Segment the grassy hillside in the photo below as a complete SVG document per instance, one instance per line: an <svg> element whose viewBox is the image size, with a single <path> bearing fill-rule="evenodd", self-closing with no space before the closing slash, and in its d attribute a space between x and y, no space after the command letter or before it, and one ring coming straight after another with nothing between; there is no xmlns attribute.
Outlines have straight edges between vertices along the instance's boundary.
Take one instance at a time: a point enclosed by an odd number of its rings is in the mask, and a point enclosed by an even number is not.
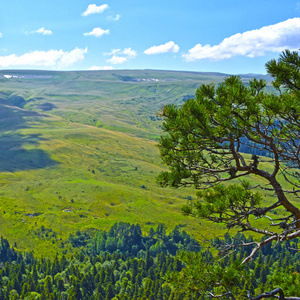
<svg viewBox="0 0 300 300"><path fill-rule="evenodd" d="M0 234L11 241L17 243L20 249L31 250L40 255L52 256L57 252L68 250L69 245L63 242L78 229L107 229L116 222L121 221L141 224L144 230L158 223L165 223L170 229L179 224L185 224L188 231L199 238L203 234L214 234L216 228L199 221L183 217L180 213L180 207L186 203L186 199L194 196L194 191L186 189L162 189L156 185L155 178L158 172L162 170L155 139L160 135L160 120L155 113L166 103L180 103L193 96L196 88L202 83L221 82L226 75L222 74L156 71L139 71L44 72L40 71L0 71L0 78L0 218ZM243 76L244 81L248 81L248 76Z"/></svg>
<svg viewBox="0 0 300 300"><path fill-rule="evenodd" d="M132 134L140 137L153 138L159 134L159 121L156 116L156 112L164 105L168 103L174 103L178 104L185 100L194 96L196 88L202 83L221 82L227 74L159 71L128 71L99 71L77 72L6 71L0 71L0 88L5 89L9 92L8 100L19 107L31 110L59 116L70 121ZM7 79L2 75L13 75L20 78ZM245 82L249 80L249 76L242 76Z"/></svg>

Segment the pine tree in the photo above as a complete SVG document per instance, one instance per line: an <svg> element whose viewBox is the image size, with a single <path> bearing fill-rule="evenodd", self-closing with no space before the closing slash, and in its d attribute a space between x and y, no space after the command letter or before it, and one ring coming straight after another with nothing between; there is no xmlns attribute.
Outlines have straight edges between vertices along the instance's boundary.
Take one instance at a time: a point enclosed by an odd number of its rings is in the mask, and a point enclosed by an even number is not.
<svg viewBox="0 0 300 300"><path fill-rule="evenodd" d="M95 292L97 296L96 299L99 300L104 300L105 298L105 291L101 283L98 283L97 287L96 288Z"/></svg>
<svg viewBox="0 0 300 300"><path fill-rule="evenodd" d="M65 291L65 289L63 279L59 278L57 284L57 289L60 294L62 292Z"/></svg>
<svg viewBox="0 0 300 300"><path fill-rule="evenodd" d="M136 277L138 273L138 261L137 259L133 259L132 262L131 266L132 270L131 268L132 274L132 282L134 285L136 278Z"/></svg>
<svg viewBox="0 0 300 300"><path fill-rule="evenodd" d="M30 287L28 283L24 283L22 287L22 290L20 296L21 298L25 298L25 295L30 291Z"/></svg>
<svg viewBox="0 0 300 300"><path fill-rule="evenodd" d="M106 296L105 300L111 300L114 296L114 292L113 287L111 283L110 282L107 286L106 291L105 289Z"/></svg>
<svg viewBox="0 0 300 300"><path fill-rule="evenodd" d="M150 257L150 253L148 249L146 252L146 260L145 258L146 263L145 268L147 272L149 269L153 264L153 260L151 256Z"/></svg>
<svg viewBox="0 0 300 300"><path fill-rule="evenodd" d="M50 276L47 276L44 284L44 288L47 294L51 294L53 292L53 288L52 281Z"/></svg>
<svg viewBox="0 0 300 300"><path fill-rule="evenodd" d="M263 239L251 244L245 253L242 262L243 266L253 258L259 249L266 255L272 255L272 242L284 242L298 237L300 226L300 209L294 200L297 195L300 184L300 178L298 170L300 166L299 142L300 138L299 106L300 92L300 52L286 50L280 55L278 60L271 60L266 65L268 73L274 78L273 87L277 90L277 94L265 92L266 82L260 79L252 79L247 86L238 76L229 76L220 84L203 84L197 89L194 99L190 99L179 105L170 104L163 107L160 114L163 119L163 131L159 143L161 157L170 170L161 173L157 179L161 186L178 187L193 186L197 191L198 201L191 201L181 209L185 216L197 216L205 220L224 225L229 229L234 228L260 234ZM261 163L261 156L269 157L269 167ZM268 193L261 193L262 189L274 193L274 198L270 198ZM210 287L213 292L215 283L219 288L220 282L212 281ZM264 288L261 284L256 290L255 294L262 293ZM277 218L273 215L281 215L283 210L287 212L284 218ZM266 217L264 222L255 222L259 217ZM224 290L234 289L224 282ZM258 185L253 185L253 176L257 178ZM229 239L226 244L236 246ZM262 273L264 277L262 281L266 282L266 276ZM225 271L222 276L228 276ZM284 263L288 264L288 257Z"/></svg>

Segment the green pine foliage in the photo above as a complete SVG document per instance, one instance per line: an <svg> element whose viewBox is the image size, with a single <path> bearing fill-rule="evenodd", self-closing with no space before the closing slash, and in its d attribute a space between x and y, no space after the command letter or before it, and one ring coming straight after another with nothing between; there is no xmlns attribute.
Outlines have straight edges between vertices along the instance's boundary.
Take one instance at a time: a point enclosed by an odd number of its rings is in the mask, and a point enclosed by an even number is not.
<svg viewBox="0 0 300 300"><path fill-rule="evenodd" d="M171 294L171 290L169 286L164 286L165 281L164 277L166 272L181 269L180 264L175 257L168 254L161 253L155 258L151 256L148 251L145 257L126 257L120 253L102 253L102 255L94 256L85 254L81 251L69 258L64 257L56 257L53 262L47 259L34 259L33 257L19 254L16 257L14 249L10 247L8 241L3 239L4 246L0 249L11 254L0 261L0 299L71 299L82 300L105 299L169 299Z"/></svg>
<svg viewBox="0 0 300 300"><path fill-rule="evenodd" d="M160 253L175 255L178 250L199 251L200 247L199 243L194 239L185 231L180 229L180 226L176 226L168 235L166 232L166 228L164 224L159 224L156 229L151 228L148 235L143 235L141 227L139 224L133 225L124 222L120 222L113 225L109 231L98 231L92 236L87 232L82 232L78 230L75 235L71 234L69 239L73 247L84 247L86 253L93 255L98 255L104 252L112 253L116 252L121 253L127 257L130 256L145 256L145 251L149 250L150 255L155 257Z"/></svg>
<svg viewBox="0 0 300 300"><path fill-rule="evenodd" d="M170 285L175 295L181 295L183 299L201 299L212 294L216 295L221 294L225 296L229 289L237 298L234 299L248 299L248 293L253 297L266 291L274 290L280 287L284 292L285 297L300 297L300 292L299 287L300 271L299 256L300 258L299 245L299 240L295 239L292 243L287 242L283 245L273 243L269 248L264 248L254 260L245 265L241 264L242 259L249 254L250 250L249 246L236 249L232 255L228 256L224 256L223 250L226 245L249 243L253 240L252 237L247 237L239 233L232 237L225 235L223 240L218 239L212 240L212 245L220 250L219 255L215 260L209 249L201 253L187 252L180 253L179 258L184 267L180 272L169 272L166 277L167 281Z"/></svg>
<svg viewBox="0 0 300 300"><path fill-rule="evenodd" d="M17 299L59 299L94 300L98 299L131 300L159 299L164 300L203 299L210 293L223 293L228 286L241 299L245 299L248 291L252 295L256 295L266 290L272 290L280 286L285 292L286 296L300 296L299 286L300 282L300 253L294 250L299 248L300 241L296 239L283 245L272 245L267 249L260 252L256 259L241 268L240 261L250 250L246 247L238 249L232 256L228 256L216 263L214 257L209 248L196 252L181 252L176 256L163 252L152 255L150 249L153 245L136 256L130 256L128 251L124 254L118 249L112 253L102 251L99 255L90 253L89 242L94 240L98 233L93 238L89 238L84 246L74 249L74 253L71 257L58 256L53 260L43 258L38 260L28 253L19 254L6 239L1 238L0 255L0 300ZM242 234L231 237L227 234L223 239L214 239L211 244L218 249L223 249L225 244L248 243L253 239ZM161 224L156 230L152 229L147 236L141 235L142 239L150 236L153 238L170 236L178 242L182 233L177 227L167 236L165 227ZM128 225L121 223L116 225L106 234L108 239L110 232L113 238L120 233L121 228L128 229ZM130 226L131 232L139 232L138 225ZM218 288L211 289L215 282L220 282Z"/></svg>

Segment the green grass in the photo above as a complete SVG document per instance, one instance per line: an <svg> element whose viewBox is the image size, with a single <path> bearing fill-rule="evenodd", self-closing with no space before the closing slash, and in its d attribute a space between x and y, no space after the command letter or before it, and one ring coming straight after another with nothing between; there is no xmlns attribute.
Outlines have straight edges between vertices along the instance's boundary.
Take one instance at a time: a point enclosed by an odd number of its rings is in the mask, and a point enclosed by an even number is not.
<svg viewBox="0 0 300 300"><path fill-rule="evenodd" d="M71 121L94 126L104 126L109 129L133 134L148 139L159 134L160 121L155 119L156 114L162 106L168 103L180 104L186 99L194 96L196 88L202 83L221 82L227 74L209 73L158 71L148 70L143 71L133 70L122 71L65 72L19 71L0 71L0 84L9 94L6 98L12 95L24 97L25 102L21 105L28 110L33 110L62 117ZM1 79L2 74L27 75L48 75L53 77L42 79ZM128 77L134 80L147 79L151 81L127 81ZM248 81L250 76L242 76L244 81ZM154 82L152 79L160 80Z"/></svg>
<svg viewBox="0 0 300 300"><path fill-rule="evenodd" d="M49 241L38 239L33 233L35 228L42 225L55 231L58 238L63 240L67 239L70 233L80 229L98 228L107 229L116 222L123 221L145 225L150 222L154 224L165 223L171 228L178 223L199 227L195 221L186 219L180 215L180 207L186 202L185 198L193 191L164 189L158 187L155 182L156 174L162 169L158 155L158 151L153 141L145 140L134 136L105 129L68 122L56 117L46 117L40 116L40 120L32 123L28 120L25 129L16 130L10 137L12 141L15 134L20 140L28 141L27 137L35 136L39 140L18 145L27 157L20 156L12 150L13 144L6 152L11 154L6 159L7 165L13 165L16 169L0 172L0 183L1 187L0 200L0 219L1 223L0 234L17 243L21 249L31 250L42 255L51 255L63 249L58 248L59 242L53 244ZM42 160L39 166L35 160L39 150L49 161L47 166ZM29 213L36 216L27 216Z"/></svg>
<svg viewBox="0 0 300 300"><path fill-rule="evenodd" d="M196 88L202 83L223 81L225 74L208 74L181 72L155 71L136 71L74 72L11 71L0 71L0 159L0 234L12 242L16 242L20 250L33 251L36 255L53 257L57 252L69 251L68 243L63 248L61 243L78 229L108 229L116 222L140 223L145 231L159 223L165 223L170 229L179 224L186 224L186 230L200 240L203 235L211 238L222 233L222 227L182 216L180 212L181 206L185 204L188 196L195 198L195 191L191 189L163 189L156 185L156 175L165 168L160 162L155 140L161 132L159 127L161 122L156 114L162 105L172 102L178 104L194 94ZM49 74L52 78L40 79L2 79L2 74ZM56 238L38 236L37 232L41 225L56 232ZM161 81L138 82L125 81L129 79L156 78ZM11 95L23 97L25 103L16 101Z"/></svg>

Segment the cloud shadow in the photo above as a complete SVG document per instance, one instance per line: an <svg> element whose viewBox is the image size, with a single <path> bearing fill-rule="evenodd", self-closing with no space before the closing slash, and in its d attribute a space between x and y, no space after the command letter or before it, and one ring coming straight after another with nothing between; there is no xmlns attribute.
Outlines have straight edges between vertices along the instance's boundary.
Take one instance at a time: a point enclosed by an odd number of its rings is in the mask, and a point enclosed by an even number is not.
<svg viewBox="0 0 300 300"><path fill-rule="evenodd" d="M46 140L39 134L21 134L19 130L21 129L30 128L29 121L36 119L42 116L44 117L47 115L42 115L36 112L28 111L16 106L12 105L12 103L4 99L0 99L0 172L5 172L7 171L12 172L24 170L39 169L54 166L59 163L50 158L49 154L42 150L37 148L37 147L41 141Z"/></svg>

